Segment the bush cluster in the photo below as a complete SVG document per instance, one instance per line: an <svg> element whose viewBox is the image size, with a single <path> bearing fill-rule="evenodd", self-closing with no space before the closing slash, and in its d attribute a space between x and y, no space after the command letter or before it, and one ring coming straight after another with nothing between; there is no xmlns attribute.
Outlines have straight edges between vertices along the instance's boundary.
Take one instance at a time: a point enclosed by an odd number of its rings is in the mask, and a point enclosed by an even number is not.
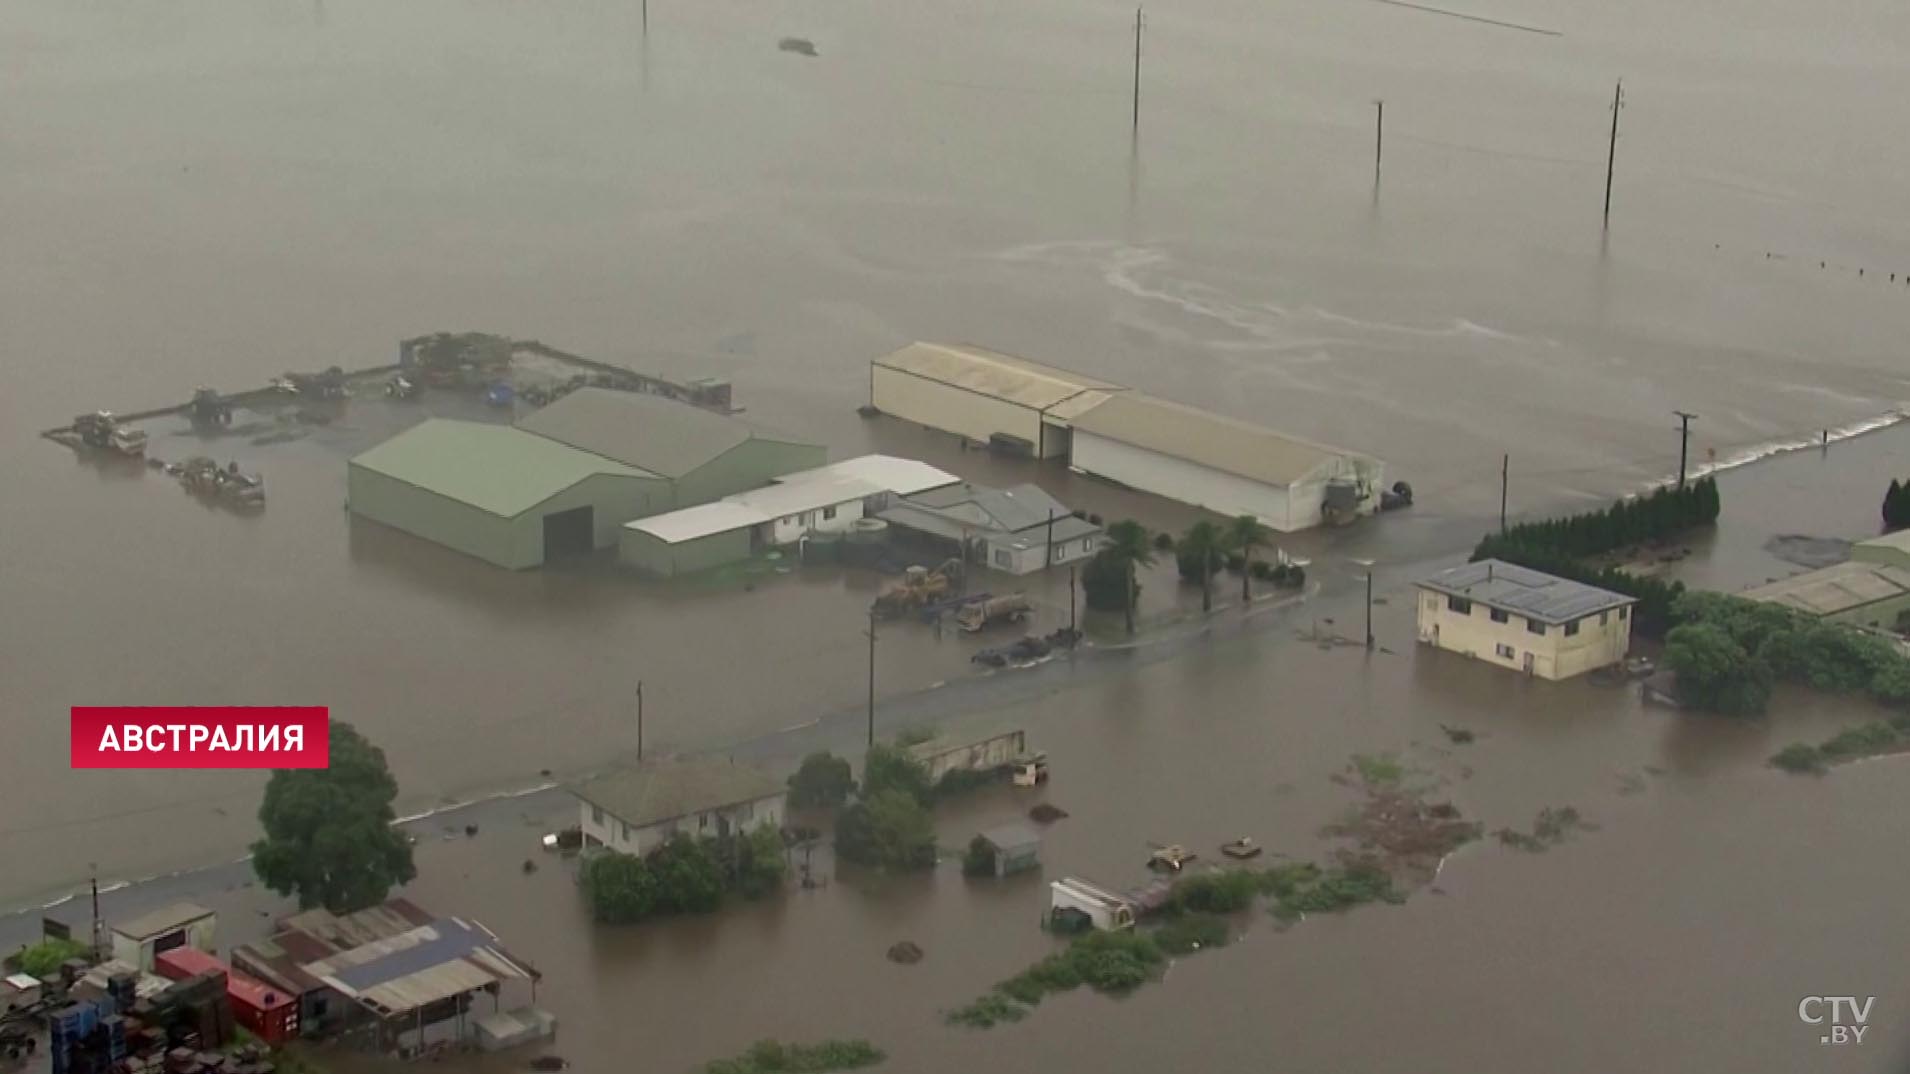
<svg viewBox="0 0 1910 1074"><path fill-rule="evenodd" d="M585 859L578 878L594 919L603 924L630 924L658 916L709 912L717 908L731 891L754 900L781 888L787 868L781 835L774 827L762 827L739 835L697 838L679 834L645 857L607 851Z"/></svg>

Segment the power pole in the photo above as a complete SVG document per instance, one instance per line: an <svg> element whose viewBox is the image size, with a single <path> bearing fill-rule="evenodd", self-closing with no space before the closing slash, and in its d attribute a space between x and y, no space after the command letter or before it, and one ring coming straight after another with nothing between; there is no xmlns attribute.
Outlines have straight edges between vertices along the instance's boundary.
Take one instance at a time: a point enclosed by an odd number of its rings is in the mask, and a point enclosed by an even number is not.
<svg viewBox="0 0 1910 1074"><path fill-rule="evenodd" d="M1070 618L1069 627L1071 635L1077 632L1076 611L1077 598L1076 593L1076 569L1075 565L1070 565Z"/></svg>
<svg viewBox="0 0 1910 1074"><path fill-rule="evenodd" d="M1138 135L1138 122L1140 98L1140 80L1142 49L1142 33L1143 23L1141 6L1136 9L1133 96L1133 112L1132 129L1134 134Z"/></svg>
<svg viewBox="0 0 1910 1074"><path fill-rule="evenodd" d="M641 26L642 34L647 37L647 0L642 0L641 7Z"/></svg>
<svg viewBox="0 0 1910 1074"><path fill-rule="evenodd" d="M1051 507L1048 511L1046 530L1046 548L1045 567L1052 567L1054 561L1053 540L1053 532L1055 517L1055 510Z"/></svg>
<svg viewBox="0 0 1910 1074"><path fill-rule="evenodd" d="M1509 453L1503 456L1502 463L1502 483L1500 515L1500 530L1502 536L1505 532L1507 527L1507 506L1509 482Z"/></svg>
<svg viewBox="0 0 1910 1074"><path fill-rule="evenodd" d="M1612 109L1612 118L1608 156L1607 180L1605 190L1604 213L1604 224L1608 229L1611 203L1611 197L1615 160L1615 151L1619 113L1622 103L1622 79L1616 84Z"/></svg>
<svg viewBox="0 0 1910 1074"><path fill-rule="evenodd" d="M89 862L92 919L91 920L91 944L94 957L99 958L104 954L103 941L103 923L100 912L99 899L99 889L97 879L97 865Z"/></svg>
<svg viewBox="0 0 1910 1074"><path fill-rule="evenodd" d="M1681 411L1673 411L1681 419L1681 440L1678 488L1683 489L1686 484L1689 436L1690 422L1696 418L1697 414Z"/></svg>
<svg viewBox="0 0 1910 1074"><path fill-rule="evenodd" d="M876 621L874 608L870 608L867 635L869 646L867 700L867 745L873 746L875 739L875 694Z"/></svg>
<svg viewBox="0 0 1910 1074"><path fill-rule="evenodd" d="M1373 575L1370 565L1366 571L1365 647L1370 651L1375 647L1375 639L1372 627L1372 593Z"/></svg>
<svg viewBox="0 0 1910 1074"><path fill-rule="evenodd" d="M636 687L636 718L637 740L637 759L640 764L643 760L644 730L643 718L644 714L643 695L643 682L639 680Z"/></svg>
<svg viewBox="0 0 1910 1074"><path fill-rule="evenodd" d="M1374 185L1376 193L1380 185L1381 173L1381 162L1383 147L1383 100L1376 100L1376 135Z"/></svg>

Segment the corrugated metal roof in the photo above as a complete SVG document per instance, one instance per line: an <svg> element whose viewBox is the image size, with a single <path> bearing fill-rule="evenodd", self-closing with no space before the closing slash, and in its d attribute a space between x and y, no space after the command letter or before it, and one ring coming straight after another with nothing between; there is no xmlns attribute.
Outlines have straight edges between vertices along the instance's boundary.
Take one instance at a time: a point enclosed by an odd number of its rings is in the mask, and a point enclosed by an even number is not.
<svg viewBox="0 0 1910 1074"><path fill-rule="evenodd" d="M785 792L784 784L760 769L723 758L691 758L646 763L634 768L616 770L570 786L571 793L636 828L704 811L768 798Z"/></svg>
<svg viewBox="0 0 1910 1074"><path fill-rule="evenodd" d="M1635 603L1634 598L1497 560L1483 560L1442 571L1419 582L1419 587L1460 597L1547 623L1566 623L1599 611Z"/></svg>
<svg viewBox="0 0 1910 1074"><path fill-rule="evenodd" d="M795 444L799 441L688 404L649 394L584 387L518 420L518 428L566 445L671 478L681 478L752 438Z"/></svg>
<svg viewBox="0 0 1910 1074"><path fill-rule="evenodd" d="M641 532L669 544L704 538L769 522L771 517L762 511L748 505L726 501L718 501L648 517L627 523L624 528Z"/></svg>
<svg viewBox="0 0 1910 1074"><path fill-rule="evenodd" d="M655 479L656 475L509 426L444 419L430 419L354 457L352 465L422 488L497 516L514 517L587 478L599 474Z"/></svg>
<svg viewBox="0 0 1910 1074"><path fill-rule="evenodd" d="M1010 851L1040 845L1040 834L1025 821L1010 821L980 833L981 838L1000 851Z"/></svg>
<svg viewBox="0 0 1910 1074"><path fill-rule="evenodd" d="M899 525L953 539L1013 534L1040 529L1032 537L1045 537L1051 512L1054 522L1054 540L1059 542L1100 532L1100 528L1073 516L1069 509L1037 486L1024 483L1004 490L964 483L932 490L906 498L879 513L879 517Z"/></svg>
<svg viewBox="0 0 1910 1074"><path fill-rule="evenodd" d="M1368 457L1288 435L1252 423L1136 392L1113 395L1072 420L1076 429L1250 479L1283 486L1299 482L1339 457L1371 463Z"/></svg>
<svg viewBox="0 0 1910 1074"><path fill-rule="evenodd" d="M495 936L478 924L456 919L441 920L346 950L305 966L305 970L359 1003L390 1013L408 1011L508 979L528 979L532 974L501 949Z"/></svg>
<svg viewBox="0 0 1910 1074"><path fill-rule="evenodd" d="M1861 561L1848 561L1797 575L1745 591L1739 595L1749 599L1786 605L1814 616L1831 615L1850 611L1874 603L1910 594L1910 572L1898 567Z"/></svg>
<svg viewBox="0 0 1910 1074"><path fill-rule="evenodd" d="M790 474L775 479L780 485L817 480L829 480L841 477L861 479L895 495L906 496L960 482L960 477L920 461L879 454L871 454L832 463L822 467Z"/></svg>
<svg viewBox="0 0 1910 1074"><path fill-rule="evenodd" d="M773 518L854 502L885 491L881 486L858 478L840 476L831 478L776 484L725 497L725 501L755 509Z"/></svg>
<svg viewBox="0 0 1910 1074"><path fill-rule="evenodd" d="M1902 529L1856 543L1858 547L1868 547L1894 550L1900 552L1910 553L1910 529Z"/></svg>
<svg viewBox="0 0 1910 1074"><path fill-rule="evenodd" d="M1056 405L1089 390L1120 391L1119 385L972 345L917 342L872 363L1038 410Z"/></svg>
<svg viewBox="0 0 1910 1074"><path fill-rule="evenodd" d="M195 903L182 901L165 905L112 927L112 932L137 940L148 939L171 932L201 919L214 916L213 911Z"/></svg>

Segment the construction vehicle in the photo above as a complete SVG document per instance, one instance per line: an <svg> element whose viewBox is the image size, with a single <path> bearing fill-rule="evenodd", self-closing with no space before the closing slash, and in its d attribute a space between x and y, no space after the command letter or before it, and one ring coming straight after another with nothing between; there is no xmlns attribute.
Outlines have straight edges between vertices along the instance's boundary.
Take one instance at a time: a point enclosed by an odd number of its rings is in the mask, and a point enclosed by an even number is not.
<svg viewBox="0 0 1910 1074"><path fill-rule="evenodd" d="M1018 787L1033 787L1047 782L1049 775L1046 752L1037 752L1017 756L1011 763L1012 785Z"/></svg>
<svg viewBox="0 0 1910 1074"><path fill-rule="evenodd" d="M956 612L956 623L965 633L976 633L996 623L1020 623L1027 619L1032 610L1032 604L1024 594L1016 593L964 606Z"/></svg>
<svg viewBox="0 0 1910 1074"><path fill-rule="evenodd" d="M334 365L317 374L287 373L283 380L293 393L307 398L333 400L344 398L347 394L346 377L341 367Z"/></svg>
<svg viewBox="0 0 1910 1074"><path fill-rule="evenodd" d="M196 389L187 407L188 418L196 425L230 425L232 418L232 405L214 389L202 386Z"/></svg>
<svg viewBox="0 0 1910 1074"><path fill-rule="evenodd" d="M872 609L879 618L890 619L897 618L945 598L961 584L963 574L960 560L951 558L932 570L919 565L907 567L901 581L883 592L873 602Z"/></svg>
<svg viewBox="0 0 1910 1074"><path fill-rule="evenodd" d="M203 456L196 456L177 466L177 473L183 486L190 492L203 498L242 508L263 507L265 494L262 477L242 473L235 461L223 468L213 459Z"/></svg>
<svg viewBox="0 0 1910 1074"><path fill-rule="evenodd" d="M144 454L148 437L144 431L120 425L110 412L99 411L94 413L76 416L71 427L83 445L129 456L140 456Z"/></svg>

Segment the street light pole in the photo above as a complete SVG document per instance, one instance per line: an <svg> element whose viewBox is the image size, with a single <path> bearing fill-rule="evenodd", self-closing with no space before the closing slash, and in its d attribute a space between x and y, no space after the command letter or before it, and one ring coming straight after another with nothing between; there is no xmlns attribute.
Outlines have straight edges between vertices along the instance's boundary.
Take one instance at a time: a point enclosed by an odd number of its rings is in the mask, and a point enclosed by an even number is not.
<svg viewBox="0 0 1910 1074"><path fill-rule="evenodd" d="M1682 489L1686 486L1689 434L1690 423L1698 416L1696 414L1682 411L1673 411L1681 419L1681 436L1680 459L1678 482L1678 488Z"/></svg>
<svg viewBox="0 0 1910 1074"><path fill-rule="evenodd" d="M643 759L644 735L644 727L643 682L639 680L636 687L636 719L637 741L637 759L640 764Z"/></svg>
<svg viewBox="0 0 1910 1074"><path fill-rule="evenodd" d="M1370 566L1366 572L1365 644L1367 650L1372 650L1375 646L1375 639L1372 627L1372 590L1373 576Z"/></svg>
<svg viewBox="0 0 1910 1074"><path fill-rule="evenodd" d="M875 687L876 625L875 611L872 606L869 613L867 636L869 643L867 701L867 745L873 747L875 739Z"/></svg>

